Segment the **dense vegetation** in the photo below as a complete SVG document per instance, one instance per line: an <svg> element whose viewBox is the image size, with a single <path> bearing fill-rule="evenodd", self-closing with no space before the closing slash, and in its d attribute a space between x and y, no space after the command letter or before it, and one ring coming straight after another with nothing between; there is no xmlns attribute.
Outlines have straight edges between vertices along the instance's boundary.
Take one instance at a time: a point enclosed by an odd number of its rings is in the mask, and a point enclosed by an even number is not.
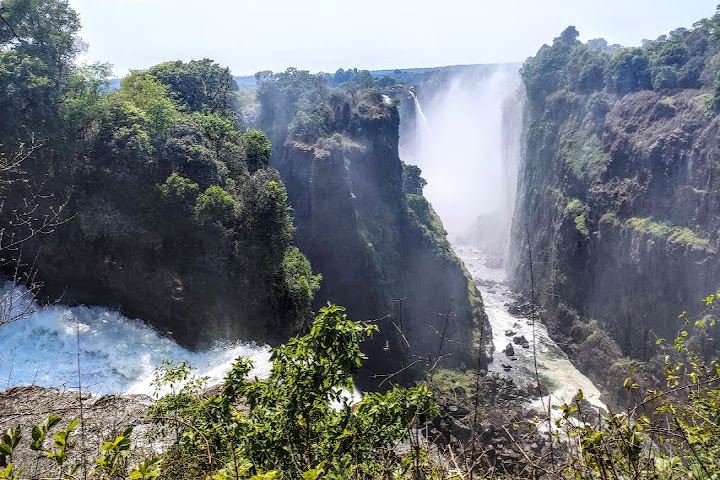
<svg viewBox="0 0 720 480"><path fill-rule="evenodd" d="M194 346L222 335L254 332L254 336L269 338L282 327L296 328L309 320L311 300L320 283L303 255L292 245L293 229L285 190L277 171L268 167L272 146L263 132L243 129L236 118L236 85L229 71L208 59L188 62L168 62L143 71L132 71L115 91L107 91L109 68L104 65L75 66L74 62L83 45L77 35L80 26L75 12L63 0L18 0L3 2L5 24L0 24L0 155L9 162L24 153L22 165L9 182L2 223L13 226L12 218L28 198L37 199L37 211L51 211L63 203L66 221L44 243L25 242L26 257L40 251L36 266L51 295L67 291L67 301L120 305L128 314L141 316L174 333L181 342ZM37 228L27 221L19 235Z"/></svg>
<svg viewBox="0 0 720 480"><path fill-rule="evenodd" d="M552 96L556 92L561 92L570 100L572 93L584 95L605 91L609 93L624 94L644 90L665 91L680 88L695 88L717 85L716 79L720 66L720 61L716 56L720 51L720 43L717 32L720 27L720 12L712 17L698 21L691 29L680 28L651 41L645 40L642 47L622 48L618 45L608 46L604 39L589 40L585 45L578 40L579 32L573 27L568 27L550 46L544 45L532 59L523 66L522 73L531 105L543 104L547 101L557 101L558 95ZM712 108L716 107L717 90L710 104Z"/></svg>

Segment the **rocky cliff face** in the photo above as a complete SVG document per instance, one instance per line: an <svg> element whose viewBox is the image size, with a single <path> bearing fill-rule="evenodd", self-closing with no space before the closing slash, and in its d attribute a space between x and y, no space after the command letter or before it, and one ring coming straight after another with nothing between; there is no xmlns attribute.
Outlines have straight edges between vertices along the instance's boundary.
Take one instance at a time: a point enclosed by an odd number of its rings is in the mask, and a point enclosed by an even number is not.
<svg viewBox="0 0 720 480"><path fill-rule="evenodd" d="M345 114L346 122L336 125L334 135L311 144L290 137L282 150L274 155L273 162L282 175L294 213L297 243L323 278L321 289L316 296L316 305L329 301L345 305L351 318L377 321L381 329L367 348L369 362L367 370L376 373L392 373L413 362L423 366L429 356L436 357L440 349L441 335L445 332L442 354L450 352L456 364L465 363L469 368L476 356L481 327L489 332L480 296L467 272L452 251L438 218L423 197L414 195L411 202L403 192L402 164L398 156L398 136L399 118L396 106L378 96L374 100L366 99L366 107L350 115ZM348 112L352 107L339 105L337 112ZM366 385L375 387L380 380L370 379Z"/></svg>
<svg viewBox="0 0 720 480"><path fill-rule="evenodd" d="M524 154L519 180L519 193L512 233L512 271L514 286L530 297L529 245L537 300L547 310L544 318L578 363L600 383L615 382L621 368L626 375L627 363L617 362L624 356L647 361L653 357L657 338L674 338L684 322L677 317L684 309L691 313L701 310L701 299L717 290L720 277L719 235L720 169L718 138L720 123L706 108L709 93L701 88L659 92L645 91L623 94L597 92L584 94L561 90L529 105L525 129Z"/></svg>
<svg viewBox="0 0 720 480"><path fill-rule="evenodd" d="M47 132L48 139L30 151L16 179L2 178L0 218L5 255L15 255L17 249L7 244L8 232L17 232L17 238L27 237L15 259L1 261L0 271L12 275L17 267L22 282L43 282L42 296L71 304L101 305L119 309L126 315L143 319L189 348L207 347L222 339L279 343L306 326L311 317L311 301L318 284L305 258L292 243L292 224L287 205L287 195L277 170L267 167L271 147L260 131L241 134L229 105L232 79L227 71L206 59L200 62L164 64L152 71L170 69L172 82L162 83L150 72L133 72L116 92L100 92L97 85L87 92L89 105L73 122L61 116L64 107L55 105L57 124ZM63 220L47 235L32 233L47 211L53 212L65 200ZM208 97L221 103L217 106L181 107L178 101ZM201 78L201 74L225 81L223 89ZM14 218L22 210L27 212L23 223Z"/></svg>

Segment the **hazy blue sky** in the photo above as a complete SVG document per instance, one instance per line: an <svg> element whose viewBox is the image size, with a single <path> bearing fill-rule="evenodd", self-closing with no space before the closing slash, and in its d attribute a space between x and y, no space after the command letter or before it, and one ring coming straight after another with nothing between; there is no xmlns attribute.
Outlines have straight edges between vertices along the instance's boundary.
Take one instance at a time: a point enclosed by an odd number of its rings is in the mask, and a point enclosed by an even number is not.
<svg viewBox="0 0 720 480"><path fill-rule="evenodd" d="M84 26L82 36L89 44L88 59L113 63L116 74L123 75L131 68L142 68L171 59L187 60L208 57L228 66L239 76L270 68L276 71L292 66L317 71L334 71L340 66L374 69L520 61L531 55L544 43L548 43L568 25L576 25L583 39L604 37L611 43L636 46L644 38L654 38L677 27L690 25L698 19L712 15L719 0L496 0L244 0L70 0L70 4L79 12Z"/></svg>

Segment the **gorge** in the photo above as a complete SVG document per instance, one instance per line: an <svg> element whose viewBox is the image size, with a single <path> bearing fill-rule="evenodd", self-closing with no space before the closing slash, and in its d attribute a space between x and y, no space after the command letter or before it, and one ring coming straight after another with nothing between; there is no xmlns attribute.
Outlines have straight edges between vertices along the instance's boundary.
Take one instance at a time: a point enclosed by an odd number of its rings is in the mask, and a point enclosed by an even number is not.
<svg viewBox="0 0 720 480"><path fill-rule="evenodd" d="M720 302L720 179L720 12L637 47L622 47L602 39L583 40L572 25L525 62L382 70L338 69L334 74L290 68L238 78L214 60L168 61L112 79L108 65L80 63L79 17L66 0L3 0L0 10L0 182L0 386L0 427L0 479L19 480L12 458L20 437L13 420L34 432L22 459L28 462L51 436L57 442L43 454L57 472L33 472L31 478L76 478L62 463L75 422L53 437L58 420L40 413L84 414L85 405L133 402L133 416L121 424L139 426L138 460L102 477L111 480L161 464L164 476L140 473L138 479L428 478L471 478L477 474L514 478L704 478L699 471L720 467L717 453L720 364L716 307ZM130 435L108 424L99 455L120 450ZM41 411L32 399L56 394L62 405ZM78 465L95 455L83 446Z"/></svg>

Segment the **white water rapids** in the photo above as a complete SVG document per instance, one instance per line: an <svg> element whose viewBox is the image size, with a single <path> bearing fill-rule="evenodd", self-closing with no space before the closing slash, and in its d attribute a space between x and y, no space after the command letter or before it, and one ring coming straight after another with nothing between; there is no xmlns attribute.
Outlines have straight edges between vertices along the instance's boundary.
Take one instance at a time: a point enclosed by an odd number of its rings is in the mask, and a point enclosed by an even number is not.
<svg viewBox="0 0 720 480"><path fill-rule="evenodd" d="M116 312L100 307L71 307L55 305L37 311L30 316L2 326L0 330L0 390L15 386L32 385L75 389L78 383L77 356L77 333L80 329L80 378L83 390L98 394L151 394L154 388L151 384L155 368L166 360L178 362L187 360L196 369L195 376L209 376L209 385L220 383L238 355L253 360L254 370L250 376L267 377L270 368L268 347L238 342L217 345L209 351L194 352L184 349L171 339L164 337L138 320L129 319ZM6 298L11 284L6 284L1 298Z"/></svg>
<svg viewBox="0 0 720 480"><path fill-rule="evenodd" d="M508 306L513 300L505 282L506 271L501 267L494 267L495 255L485 253L477 247L463 246L455 246L454 250L463 261L473 277L478 283L492 330L492 338L495 349L494 360L489 366L489 370L512 378L518 386L536 385L536 379L533 357L533 326L531 320L513 315L508 311ZM551 339L546 327L540 322L535 322L535 335L538 375L541 385L548 389L550 402L556 414L563 403L571 403L577 391L581 389L586 400L600 409L607 409L600 399L601 393L593 383L575 367L559 346ZM539 411L547 411L548 397L532 402ZM529 349L513 343L514 336L523 336L529 343ZM513 346L514 355L507 356L504 350L509 343ZM511 368L504 368L503 363Z"/></svg>

